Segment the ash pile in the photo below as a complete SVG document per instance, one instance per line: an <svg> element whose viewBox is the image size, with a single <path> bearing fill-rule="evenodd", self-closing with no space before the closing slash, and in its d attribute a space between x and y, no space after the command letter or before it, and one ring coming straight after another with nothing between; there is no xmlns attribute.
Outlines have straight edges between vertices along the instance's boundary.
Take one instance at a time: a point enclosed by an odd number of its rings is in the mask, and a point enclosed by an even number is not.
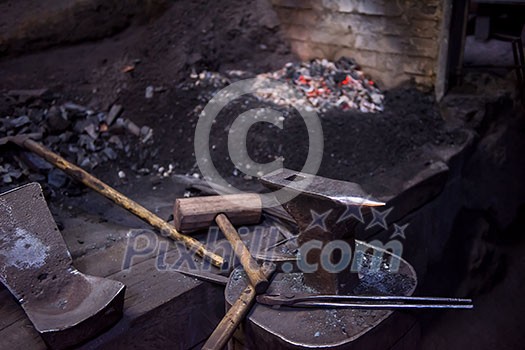
<svg viewBox="0 0 525 350"><path fill-rule="evenodd" d="M62 97L45 89L38 90L22 90L10 91L4 94L4 101L7 102L9 112L3 114L0 119L0 137L29 134L50 149L87 170L92 170L104 163L116 160L119 156L128 157L132 154L146 150L153 141L153 130L147 126L139 127L123 115L123 106L114 104L108 111L95 111L85 106L70 102L57 103ZM67 176L62 172L29 151L11 155L6 153L0 156L0 184L8 185L27 179L31 181L47 181L52 187L59 188L66 184ZM126 175L120 170L117 175L123 179ZM143 158L149 157L144 153Z"/></svg>
<svg viewBox="0 0 525 350"><path fill-rule="evenodd" d="M325 59L315 59L308 62L288 63L281 69L274 72L260 74L255 77L263 85L265 80L273 80L284 83L277 88L271 89L266 88L256 93L257 98L263 101L286 107L296 106L319 112L326 112L332 109L347 110L358 110L364 113L380 112L384 110L384 95L373 80L369 79L356 63L350 59L343 57L336 62L332 62ZM229 71L224 75L214 72L204 71L198 74L194 72L190 76L194 81L193 86L218 90L225 87L233 81L250 77L249 73L238 71ZM201 100L208 100L212 97L213 93L207 92Z"/></svg>

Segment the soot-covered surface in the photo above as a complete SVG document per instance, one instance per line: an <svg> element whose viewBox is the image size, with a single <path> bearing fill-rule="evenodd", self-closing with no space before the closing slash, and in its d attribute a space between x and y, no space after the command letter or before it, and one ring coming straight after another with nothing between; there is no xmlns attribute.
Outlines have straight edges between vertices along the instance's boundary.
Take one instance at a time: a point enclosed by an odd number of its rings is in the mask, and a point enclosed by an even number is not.
<svg viewBox="0 0 525 350"><path fill-rule="evenodd" d="M117 152L118 158L93 169L111 184L122 183L117 174L122 169L129 177L144 175L144 168L154 172L160 167L168 168L171 163L175 173L198 173L194 155L194 133L200 110L208 101L201 87L185 88L192 72L242 70L248 75L275 70L294 58L285 42L279 38L278 27L269 7L255 1L230 1L220 4L201 2L175 2L159 17L145 25L131 25L113 37L96 42L87 42L0 60L0 89L5 92L12 89L49 88L55 97L51 104L60 105L68 100L96 111L108 111L115 102L123 106L122 118L128 118L140 126L147 125L154 130L153 143L147 147L137 144L138 152ZM329 111L321 115L325 146L319 175L361 183L369 192L385 192L374 187L375 176L388 173L399 179L410 178L415 168L424 168L427 160L420 150L426 147L457 147L464 138L454 131L449 131L440 116L432 95L418 91L412 86L386 92L385 111L376 115L349 111ZM262 163L283 155L286 167L300 169L307 155L308 139L304 122L293 111L285 120L283 129L272 128L266 123L259 123L250 129L248 147L251 156ZM231 103L223 110L212 130L210 141L214 163L222 176L232 183L257 186L255 180L246 180L229 159L227 145L228 127L242 112L261 104L253 99ZM20 103L4 99L0 104L0 115L16 117ZM146 87L153 87L155 92L152 98L145 98ZM134 67L131 72L122 72L128 66Z"/></svg>

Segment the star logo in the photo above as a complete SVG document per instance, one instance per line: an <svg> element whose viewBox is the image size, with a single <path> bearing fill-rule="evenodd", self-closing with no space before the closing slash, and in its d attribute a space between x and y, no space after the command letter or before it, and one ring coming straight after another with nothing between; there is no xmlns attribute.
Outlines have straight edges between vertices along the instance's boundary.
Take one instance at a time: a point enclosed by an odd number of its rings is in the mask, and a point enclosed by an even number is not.
<svg viewBox="0 0 525 350"><path fill-rule="evenodd" d="M408 223L404 225L400 226L394 223L394 227L395 231L393 233L390 237L390 239L392 239L396 237L401 237L402 239L406 239L405 232L404 232L409 225L409 223Z"/></svg>
<svg viewBox="0 0 525 350"><path fill-rule="evenodd" d="M386 222L386 217L393 209L394 208L390 208L382 212L373 208L371 208L371 210L373 217L372 221L369 224L366 228L367 229L371 228L378 225L386 230L388 226Z"/></svg>
<svg viewBox="0 0 525 350"><path fill-rule="evenodd" d="M359 206L353 205L346 205L346 209L345 210L338 220L337 223L339 223L351 218L355 218L362 223L364 223L364 219L361 210L362 205L357 205Z"/></svg>
<svg viewBox="0 0 525 350"><path fill-rule="evenodd" d="M306 229L305 231L307 231L316 227L320 227L323 231L327 231L326 224L326 220L332 211L332 209L329 210L321 214L320 214L315 211L311 209L310 211L312 219L312 221Z"/></svg>

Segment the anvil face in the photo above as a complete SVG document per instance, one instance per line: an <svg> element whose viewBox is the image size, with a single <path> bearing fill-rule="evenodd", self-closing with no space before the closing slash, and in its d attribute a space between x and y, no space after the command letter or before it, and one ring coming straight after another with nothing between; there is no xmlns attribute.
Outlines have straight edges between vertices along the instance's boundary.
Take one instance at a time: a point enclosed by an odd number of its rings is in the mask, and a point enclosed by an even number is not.
<svg viewBox="0 0 525 350"><path fill-rule="evenodd" d="M295 197L282 205L296 221L300 231L298 239L303 266L307 266L310 271L305 271L305 284L323 293L334 294L344 294L351 291L357 280L357 274L350 271L350 264L345 268L341 269L339 264L346 259L351 259L352 254L355 250L355 227L359 221L359 216L365 214L371 206L379 206L385 204L371 199L358 184L321 177L287 169L283 169L263 176L260 181L270 189L290 191Z"/></svg>

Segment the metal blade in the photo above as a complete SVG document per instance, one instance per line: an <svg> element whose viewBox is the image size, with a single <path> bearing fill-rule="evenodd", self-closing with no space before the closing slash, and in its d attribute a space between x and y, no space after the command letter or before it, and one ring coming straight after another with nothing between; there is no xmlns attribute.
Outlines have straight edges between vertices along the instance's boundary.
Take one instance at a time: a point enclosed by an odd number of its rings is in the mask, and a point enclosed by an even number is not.
<svg viewBox="0 0 525 350"><path fill-rule="evenodd" d="M224 276L213 273L200 270L191 270L180 268L175 268L174 271L181 273L185 275L199 279L205 281L225 286L228 282L229 278Z"/></svg>

